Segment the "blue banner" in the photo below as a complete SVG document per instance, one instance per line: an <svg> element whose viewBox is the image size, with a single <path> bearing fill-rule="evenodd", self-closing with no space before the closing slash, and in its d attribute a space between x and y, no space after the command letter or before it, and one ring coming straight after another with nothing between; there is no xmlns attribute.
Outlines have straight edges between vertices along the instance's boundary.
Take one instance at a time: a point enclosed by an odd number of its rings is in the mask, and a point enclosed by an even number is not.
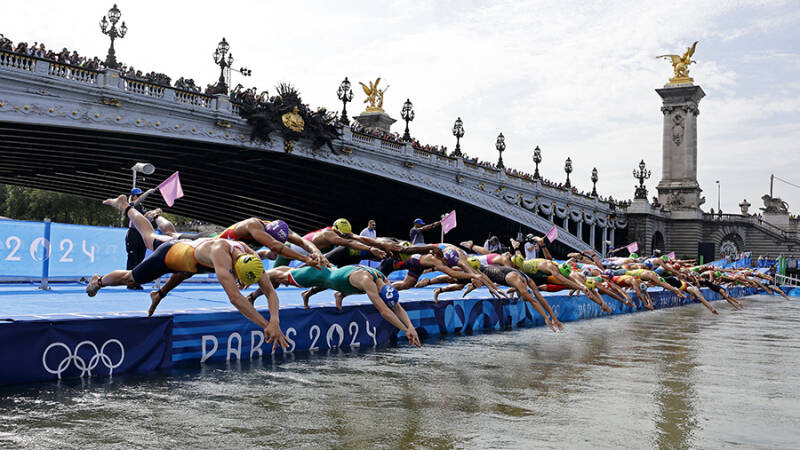
<svg viewBox="0 0 800 450"><path fill-rule="evenodd" d="M125 267L127 257L125 245L125 235L128 229L51 223L49 240L45 237L46 224L41 222L33 222L6 220L0 220L0 278L25 278L40 279L43 273L43 265L46 263L50 278L74 279L97 273L104 273Z"/></svg>
<svg viewBox="0 0 800 450"><path fill-rule="evenodd" d="M0 385L5 384L83 377L104 377L126 372L142 372L171 367L172 335L172 320L168 317L136 318L71 320L47 322L19 322L0 324L0 381Z"/></svg>

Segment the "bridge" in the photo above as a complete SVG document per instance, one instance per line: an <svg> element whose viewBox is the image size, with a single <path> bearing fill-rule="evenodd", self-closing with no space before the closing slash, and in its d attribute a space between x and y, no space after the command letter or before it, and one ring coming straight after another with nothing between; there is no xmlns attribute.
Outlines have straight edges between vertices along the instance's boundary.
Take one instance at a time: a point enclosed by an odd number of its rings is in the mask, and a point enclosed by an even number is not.
<svg viewBox="0 0 800 450"><path fill-rule="evenodd" d="M240 115L240 106L225 95L207 95L127 78L114 69L91 70L15 53L0 52L0 183L27 186L102 199L129 190L128 172L134 161L149 161L158 169L145 184L149 187L179 169L186 196L168 211L224 226L250 216L284 219L300 233L327 226L337 217L346 217L358 228L369 219L378 220L380 235L406 236L415 216L435 220L442 213L457 209L459 226L446 237L451 241L484 237L489 231L505 236L533 230L545 234L555 223L559 230L559 250L592 248L605 252L606 241L626 243L626 218L611 203L498 170L473 164L466 160L424 151L405 143L385 140L342 126L342 136L333 142L335 153L323 147L315 151L307 140L289 141L274 132L267 141L251 139L252 127Z"/></svg>

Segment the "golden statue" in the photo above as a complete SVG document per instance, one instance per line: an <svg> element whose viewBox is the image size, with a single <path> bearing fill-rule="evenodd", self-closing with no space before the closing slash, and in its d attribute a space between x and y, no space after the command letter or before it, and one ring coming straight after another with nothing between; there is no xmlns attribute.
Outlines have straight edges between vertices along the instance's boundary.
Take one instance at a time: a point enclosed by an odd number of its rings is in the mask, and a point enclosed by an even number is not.
<svg viewBox="0 0 800 450"><path fill-rule="evenodd" d="M359 82L367 96L363 103L369 103L366 109L366 112L384 112L383 107L384 94L387 89L388 91L389 86L383 89L378 89L378 85L381 79L379 76L375 82L369 81L369 87L362 82Z"/></svg>
<svg viewBox="0 0 800 450"><path fill-rule="evenodd" d="M670 78L669 84L684 84L693 82L694 80L688 76L689 74L689 65L697 62L691 59L695 51L698 41L695 41L691 47L688 47L686 52L681 56L673 54L656 56L658 58L671 59L674 72L674 77Z"/></svg>
<svg viewBox="0 0 800 450"><path fill-rule="evenodd" d="M302 132L304 128L304 121L302 117L299 113L298 107L295 106L291 112L286 113L282 115L282 123L288 128L298 133Z"/></svg>

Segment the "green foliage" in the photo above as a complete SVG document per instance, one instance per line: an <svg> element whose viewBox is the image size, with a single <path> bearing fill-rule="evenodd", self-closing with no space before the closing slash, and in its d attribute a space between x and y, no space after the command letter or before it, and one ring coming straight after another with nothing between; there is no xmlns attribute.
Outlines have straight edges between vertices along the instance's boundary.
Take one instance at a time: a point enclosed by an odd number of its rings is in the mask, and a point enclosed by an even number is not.
<svg viewBox="0 0 800 450"><path fill-rule="evenodd" d="M54 222L89 225L120 226L120 214L114 209L104 205L98 200L72 195L17 186L0 184L0 216L21 220L33 220L40 221L48 217Z"/></svg>

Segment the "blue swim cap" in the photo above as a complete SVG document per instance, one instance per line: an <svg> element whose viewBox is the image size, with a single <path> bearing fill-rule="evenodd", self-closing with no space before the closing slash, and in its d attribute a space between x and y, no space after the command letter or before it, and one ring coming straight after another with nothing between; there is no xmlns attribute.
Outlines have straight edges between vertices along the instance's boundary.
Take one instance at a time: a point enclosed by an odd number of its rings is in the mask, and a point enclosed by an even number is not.
<svg viewBox="0 0 800 450"><path fill-rule="evenodd" d="M379 293L380 298L382 299L389 308L393 308L397 304L399 300L399 293L396 288L386 283L381 289Z"/></svg>
<svg viewBox="0 0 800 450"><path fill-rule="evenodd" d="M448 248L443 254L445 262L450 266L453 266L457 264L459 260L459 256L458 251L452 248Z"/></svg>
<svg viewBox="0 0 800 450"><path fill-rule="evenodd" d="M648 260L643 263L643 266L649 269L652 269L653 267L653 263L649 260Z"/></svg>

